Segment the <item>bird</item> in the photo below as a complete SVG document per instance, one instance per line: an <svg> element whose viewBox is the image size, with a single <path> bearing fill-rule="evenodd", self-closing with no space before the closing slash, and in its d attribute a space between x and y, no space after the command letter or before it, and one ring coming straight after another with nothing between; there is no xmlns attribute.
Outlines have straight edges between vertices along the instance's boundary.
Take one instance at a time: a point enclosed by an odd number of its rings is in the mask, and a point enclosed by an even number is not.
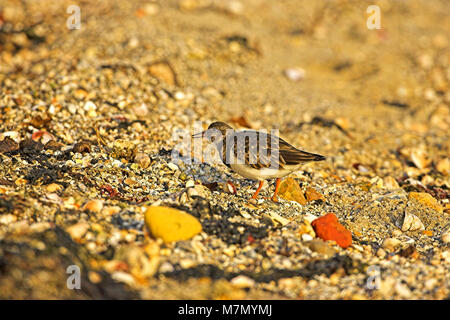
<svg viewBox="0 0 450 320"><path fill-rule="evenodd" d="M222 162L233 171L245 178L259 181L259 185L255 193L253 194L252 199L256 199L260 191L263 186L264 180L272 179L276 179L274 193L271 200L278 203L278 192L282 178L298 170L304 163L312 161L321 161L326 160L325 156L304 151L298 149L276 135L268 133L264 131L248 130L236 130L225 122L217 121L210 124L207 130L192 135L193 138L207 138L216 148L220 155Z"/></svg>

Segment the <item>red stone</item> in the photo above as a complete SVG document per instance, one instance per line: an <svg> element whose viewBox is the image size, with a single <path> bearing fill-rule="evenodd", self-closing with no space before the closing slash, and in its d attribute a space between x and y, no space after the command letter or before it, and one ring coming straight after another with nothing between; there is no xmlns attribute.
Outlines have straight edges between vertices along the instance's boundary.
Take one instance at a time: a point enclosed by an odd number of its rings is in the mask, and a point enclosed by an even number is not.
<svg viewBox="0 0 450 320"><path fill-rule="evenodd" d="M329 213L315 220L311 224L315 231L318 237L324 240L334 240L337 244L343 248L346 248L352 244L352 235L350 231L340 224L335 214L333 213Z"/></svg>

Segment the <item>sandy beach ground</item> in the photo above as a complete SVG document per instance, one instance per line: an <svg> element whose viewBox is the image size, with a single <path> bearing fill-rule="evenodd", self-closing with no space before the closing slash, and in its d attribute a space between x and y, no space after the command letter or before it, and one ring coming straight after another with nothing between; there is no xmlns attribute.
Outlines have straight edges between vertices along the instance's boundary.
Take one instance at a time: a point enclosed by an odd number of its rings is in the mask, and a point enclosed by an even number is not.
<svg viewBox="0 0 450 320"><path fill-rule="evenodd" d="M369 1L170 0L164 1L62 1L0 0L0 298L5 299L428 299L450 299L450 157L450 16L450 4L447 0ZM257 182L244 179L220 163L208 163L196 150L179 150L179 136L189 137L199 127L206 128L212 121L224 121L236 128L276 130L283 139L303 150L324 155L327 161L309 163L285 179L278 204L267 199L274 191L273 180L265 184L257 201L249 201ZM313 221L331 212L351 235L350 247L325 238ZM176 154L195 161L178 161ZM161 214L166 206L175 210Z"/></svg>

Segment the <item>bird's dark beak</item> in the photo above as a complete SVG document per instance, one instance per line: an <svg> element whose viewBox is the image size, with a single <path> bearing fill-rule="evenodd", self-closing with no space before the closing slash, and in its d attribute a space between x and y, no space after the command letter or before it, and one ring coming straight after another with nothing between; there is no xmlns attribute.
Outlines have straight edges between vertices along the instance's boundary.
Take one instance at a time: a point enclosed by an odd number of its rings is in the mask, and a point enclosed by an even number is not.
<svg viewBox="0 0 450 320"><path fill-rule="evenodd" d="M192 135L193 138L203 138L205 134L206 131L205 131Z"/></svg>

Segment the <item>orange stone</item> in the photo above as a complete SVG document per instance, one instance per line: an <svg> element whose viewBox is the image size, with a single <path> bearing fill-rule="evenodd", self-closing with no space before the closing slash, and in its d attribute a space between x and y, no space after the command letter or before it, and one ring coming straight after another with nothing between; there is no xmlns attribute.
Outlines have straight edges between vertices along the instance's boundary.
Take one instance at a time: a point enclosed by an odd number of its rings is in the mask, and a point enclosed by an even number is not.
<svg viewBox="0 0 450 320"><path fill-rule="evenodd" d="M304 195L298 183L292 178L287 178L281 182L279 190L278 195L282 198L289 201L295 201L301 204L301 205L305 205L306 204L306 200Z"/></svg>
<svg viewBox="0 0 450 320"><path fill-rule="evenodd" d="M340 224L335 214L333 213L329 213L317 219L312 222L312 225L318 237L324 240L332 240L336 242L340 246L343 248L346 248L352 244L352 235L350 231Z"/></svg>
<svg viewBox="0 0 450 320"><path fill-rule="evenodd" d="M306 194L305 192L307 202L318 200L320 200L325 201L325 197L319 192L313 188L312 187L308 187L306 190Z"/></svg>

